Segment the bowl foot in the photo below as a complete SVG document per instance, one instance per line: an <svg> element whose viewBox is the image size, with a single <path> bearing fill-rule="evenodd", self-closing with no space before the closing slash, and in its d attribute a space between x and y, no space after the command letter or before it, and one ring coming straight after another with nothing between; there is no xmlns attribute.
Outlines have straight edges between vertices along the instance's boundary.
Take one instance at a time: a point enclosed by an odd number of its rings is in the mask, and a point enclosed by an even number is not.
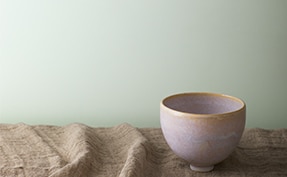
<svg viewBox="0 0 287 177"><path fill-rule="evenodd" d="M191 170L198 172L208 172L213 170L214 168L214 166L203 167L199 167L191 165L190 166Z"/></svg>

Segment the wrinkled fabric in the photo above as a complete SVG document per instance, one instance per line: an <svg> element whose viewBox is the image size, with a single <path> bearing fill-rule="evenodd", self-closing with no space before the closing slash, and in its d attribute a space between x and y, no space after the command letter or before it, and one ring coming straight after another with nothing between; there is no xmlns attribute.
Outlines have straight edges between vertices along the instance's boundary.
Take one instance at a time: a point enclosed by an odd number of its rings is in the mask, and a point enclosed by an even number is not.
<svg viewBox="0 0 287 177"><path fill-rule="evenodd" d="M127 124L122 124L118 126L107 128L98 128L80 124L72 124L65 126L54 126L42 125L34 126L23 124L0 124L0 176L11 177L87 177L141 177L190 176L201 177L210 176L214 177L233 176L287 176L287 129L270 130L258 129L246 129L239 144L233 153L226 159L222 162L216 165L213 171L205 173L199 173L190 170L188 163L175 155L169 148L164 139L160 128L137 128Z"/></svg>

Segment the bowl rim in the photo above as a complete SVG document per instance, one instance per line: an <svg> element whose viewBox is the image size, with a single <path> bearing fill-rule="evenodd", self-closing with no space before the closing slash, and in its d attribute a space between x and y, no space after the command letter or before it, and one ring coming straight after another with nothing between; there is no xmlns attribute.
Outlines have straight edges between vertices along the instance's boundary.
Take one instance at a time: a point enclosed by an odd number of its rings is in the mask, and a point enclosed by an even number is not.
<svg viewBox="0 0 287 177"><path fill-rule="evenodd" d="M183 93L179 93L168 96L163 99L160 103L160 107L168 111L177 116L184 117L195 118L206 117L204 118L220 117L222 118L226 116L227 117L229 116L227 115L233 114L246 110L246 103L241 99L237 97L225 94L210 92L185 92ZM222 113L208 114L203 114L193 113L181 111L176 110L169 107L164 104L164 103L167 99L171 99L171 98L183 96L184 95L204 95L215 96L224 98L228 98L238 102L241 103L242 106L239 108L233 111L226 112Z"/></svg>

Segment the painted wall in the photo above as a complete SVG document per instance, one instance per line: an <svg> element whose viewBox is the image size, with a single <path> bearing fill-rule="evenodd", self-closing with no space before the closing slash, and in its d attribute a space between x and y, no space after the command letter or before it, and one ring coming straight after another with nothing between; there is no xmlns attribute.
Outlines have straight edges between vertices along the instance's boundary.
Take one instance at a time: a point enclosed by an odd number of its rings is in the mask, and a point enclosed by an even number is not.
<svg viewBox="0 0 287 177"><path fill-rule="evenodd" d="M139 127L159 127L159 102L168 95L181 92L206 91L224 93L242 98L247 104L247 127L276 128L287 128L287 1L283 0L243 0L239 1L227 0L155 0L51 0L0 0L0 123L52 124L63 125L78 121L93 126L111 126L126 122Z"/></svg>

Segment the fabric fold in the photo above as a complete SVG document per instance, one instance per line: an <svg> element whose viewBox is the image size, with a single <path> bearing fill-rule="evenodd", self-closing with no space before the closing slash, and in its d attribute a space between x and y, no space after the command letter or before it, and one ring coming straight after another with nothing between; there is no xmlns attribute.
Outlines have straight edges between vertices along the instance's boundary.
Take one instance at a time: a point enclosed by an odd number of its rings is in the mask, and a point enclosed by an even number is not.
<svg viewBox="0 0 287 177"><path fill-rule="evenodd" d="M0 176L11 177L19 176L24 177L136 177L195 176L201 177L218 176L287 176L287 129L272 130L258 129L246 129L239 144L233 153L226 159L220 163L215 165L214 170L208 173L197 173L191 170L188 163L175 155L168 146L163 136L160 128L137 128L127 124L122 124L117 126L106 128L91 127L83 124L74 123L66 126L31 125L21 124L10 125L6 124L0 124Z"/></svg>
<svg viewBox="0 0 287 177"><path fill-rule="evenodd" d="M15 125L0 125L0 176L9 176L11 172L15 176L47 176L47 173L52 173L62 167L66 163L58 152L42 137L38 133L34 128L34 127L23 124L17 124Z"/></svg>

